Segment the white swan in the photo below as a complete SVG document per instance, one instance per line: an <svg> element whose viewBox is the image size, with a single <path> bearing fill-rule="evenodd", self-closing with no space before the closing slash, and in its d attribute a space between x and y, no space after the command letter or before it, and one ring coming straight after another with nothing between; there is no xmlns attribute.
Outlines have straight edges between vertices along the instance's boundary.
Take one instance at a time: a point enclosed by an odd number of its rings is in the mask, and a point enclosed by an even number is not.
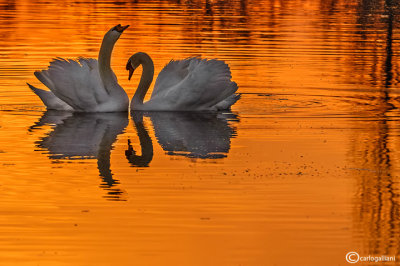
<svg viewBox="0 0 400 266"><path fill-rule="evenodd" d="M147 53L140 52L133 55L128 61L126 68L129 72L129 80L135 69L141 64L143 68L140 82L131 102L131 110L161 111L199 111L208 110L213 111L229 109L241 96L235 93L238 88L236 83L231 80L231 73L228 65L222 61L214 59L210 60L195 57L182 60L172 61L163 68L156 80L150 100L144 103L143 102L145 96L153 79L154 71L153 61Z"/></svg>
<svg viewBox="0 0 400 266"><path fill-rule="evenodd" d="M129 107L129 99L126 93L118 83L115 75L110 66L111 56L114 45L122 33L130 25L122 26L119 24L108 31L104 36L99 53L98 60L90 58L80 58L76 60L57 58L51 62L48 70L37 71L34 73L38 80L50 89L50 91L42 90L28 84L32 91L39 96L48 109L69 111L88 112L109 112L128 111Z"/></svg>

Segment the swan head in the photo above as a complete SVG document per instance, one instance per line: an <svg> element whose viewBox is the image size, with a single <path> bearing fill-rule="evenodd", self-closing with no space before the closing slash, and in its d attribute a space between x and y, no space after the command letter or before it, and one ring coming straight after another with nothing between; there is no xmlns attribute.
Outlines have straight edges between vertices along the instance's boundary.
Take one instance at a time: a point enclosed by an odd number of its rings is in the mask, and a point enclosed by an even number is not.
<svg viewBox="0 0 400 266"><path fill-rule="evenodd" d="M119 24L115 26L110 30L116 31L120 33L121 33L131 25L121 26L121 24Z"/></svg>
<svg viewBox="0 0 400 266"><path fill-rule="evenodd" d="M136 68L140 66L141 65L145 66L150 67L151 71L149 71L154 73L154 67L153 62L151 58L147 53L143 52L139 52L130 57L126 65L126 70L130 71L129 72L129 77L128 79L130 80Z"/></svg>
<svg viewBox="0 0 400 266"><path fill-rule="evenodd" d="M126 70L130 71L129 72L129 75L128 80L130 80L136 68L140 66L142 62L141 59L141 52L139 52L130 57L126 65Z"/></svg>
<svg viewBox="0 0 400 266"><path fill-rule="evenodd" d="M106 34L107 37L114 41L117 41L122 33L123 33L123 31L129 27L129 25L123 26L120 25L122 24L118 24L110 29Z"/></svg>

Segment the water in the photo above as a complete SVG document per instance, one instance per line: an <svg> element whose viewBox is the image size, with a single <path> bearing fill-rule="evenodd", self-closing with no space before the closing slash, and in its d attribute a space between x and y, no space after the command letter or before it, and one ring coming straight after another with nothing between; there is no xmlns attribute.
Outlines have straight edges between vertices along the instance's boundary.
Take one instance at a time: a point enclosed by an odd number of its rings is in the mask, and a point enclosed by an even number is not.
<svg viewBox="0 0 400 266"><path fill-rule="evenodd" d="M400 159L399 90L400 10L396 1L241 0L233 1L63 1L3 1L0 5L0 257L0 265L346 265L345 254L356 250L361 256L376 255L398 256L400 247L399 234L399 167L396 162ZM53 57L96 57L103 34L111 27L119 23L132 25L122 35L114 50L112 67L131 98L139 81L140 71L128 82L125 62L134 52L143 51L152 55L157 74L168 61L197 55L225 60L231 67L233 79L238 83L242 99L233 106L231 113L211 114L176 113L92 114L72 114L46 111L39 99L27 88L26 82L44 88L34 77L33 72L44 68Z"/></svg>

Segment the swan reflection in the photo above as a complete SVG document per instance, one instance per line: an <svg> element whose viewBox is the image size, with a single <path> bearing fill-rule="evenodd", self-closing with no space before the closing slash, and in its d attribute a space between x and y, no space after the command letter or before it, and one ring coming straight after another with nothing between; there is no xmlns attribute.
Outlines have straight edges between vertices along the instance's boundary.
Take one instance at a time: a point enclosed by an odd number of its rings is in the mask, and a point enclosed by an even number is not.
<svg viewBox="0 0 400 266"><path fill-rule="evenodd" d="M191 158L210 159L225 158L230 150L230 139L236 135L236 130L230 123L230 121L237 121L237 116L231 113L168 112L144 112L134 111L131 115L138 133L140 142L142 149L142 162L145 157L147 165L151 159L153 154L151 140L147 132L143 126L143 116L149 117L152 122L156 138L159 144L168 155L183 156ZM139 160L133 162L131 156L130 163L135 166ZM127 152L133 149L129 146Z"/></svg>
<svg viewBox="0 0 400 266"><path fill-rule="evenodd" d="M153 158L153 146L152 141L143 123L143 116L142 112L132 112L131 116L135 126L138 136L141 148L141 155L137 155L131 144L131 142L128 138L128 148L125 152L126 157L132 166L139 167L148 167L150 162Z"/></svg>
<svg viewBox="0 0 400 266"><path fill-rule="evenodd" d="M111 199L118 200L121 193L120 189L112 188L118 181L114 179L110 166L110 158L112 146L118 135L122 133L129 121L126 113L69 113L57 111L47 111L35 125L31 126L30 131L48 124L56 124L51 132L36 142L36 146L49 152L49 159L97 159L97 163L100 175L103 180L101 187L105 188L108 192L107 198Z"/></svg>

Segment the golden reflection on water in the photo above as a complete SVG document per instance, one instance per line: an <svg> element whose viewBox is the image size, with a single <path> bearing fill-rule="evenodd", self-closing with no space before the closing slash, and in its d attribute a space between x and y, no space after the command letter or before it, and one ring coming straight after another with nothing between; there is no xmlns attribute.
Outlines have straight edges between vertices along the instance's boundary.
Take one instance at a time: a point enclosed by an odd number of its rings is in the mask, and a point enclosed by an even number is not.
<svg viewBox="0 0 400 266"><path fill-rule="evenodd" d="M334 1L219 0L171 1L24 1L0 0L0 210L0 265L214 265L345 265L345 253L356 250L361 255L398 255L399 251L399 141L399 6L394 0ZM153 57L157 74L168 61L195 55L223 59L231 66L233 79L238 83L242 98L233 108L233 113L213 114L170 113L76 114L45 111L40 101L26 86L26 82L42 87L32 74L36 70L45 68L53 57L96 57L103 33L118 23L131 25L114 48L112 66L122 85L131 97L139 81L128 82L124 67L130 55L143 50Z"/></svg>
<svg viewBox="0 0 400 266"><path fill-rule="evenodd" d="M396 163L398 159L398 153L394 152L398 147L398 141L394 141L392 121L385 117L376 121L367 122L367 126L363 126L356 130L357 135L351 148L350 158L357 167L352 169L358 174L357 185L358 189L354 204L354 216L357 227L357 233L363 241L364 249L376 254L380 253L395 254L398 252L400 245L398 236L400 231L398 220L399 212L399 186L397 174L399 169Z"/></svg>

